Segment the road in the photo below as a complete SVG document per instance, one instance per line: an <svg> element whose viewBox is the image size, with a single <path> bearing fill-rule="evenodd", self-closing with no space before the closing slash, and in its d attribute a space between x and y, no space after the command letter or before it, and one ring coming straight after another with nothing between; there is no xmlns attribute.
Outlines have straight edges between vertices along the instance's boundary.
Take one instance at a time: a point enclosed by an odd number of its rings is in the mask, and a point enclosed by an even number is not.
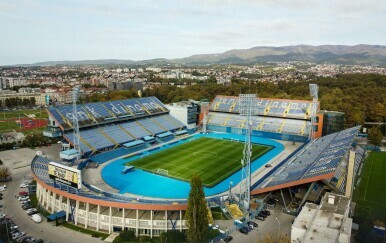
<svg viewBox="0 0 386 243"><path fill-rule="evenodd" d="M5 214L9 217L19 226L19 230L34 238L42 239L46 242L62 243L69 242L75 242L90 243L103 242L101 239L93 238L90 235L77 232L66 228L62 226L57 227L48 222L44 219L42 223L34 223L22 208L20 202L15 197L22 189L18 188L24 181L26 177L31 177L31 172L30 167L25 165L31 162L33 156L29 158L28 162L23 160L29 157L17 156L17 163L19 168L13 168L14 162L9 155L4 163L4 164L12 168L12 175L13 181L5 183L7 186L7 190L3 192L3 198L0 202L4 207L0 211L5 211ZM0 152L0 157L5 158L5 155ZM18 149L14 152L17 153ZM20 161L22 157L22 161Z"/></svg>

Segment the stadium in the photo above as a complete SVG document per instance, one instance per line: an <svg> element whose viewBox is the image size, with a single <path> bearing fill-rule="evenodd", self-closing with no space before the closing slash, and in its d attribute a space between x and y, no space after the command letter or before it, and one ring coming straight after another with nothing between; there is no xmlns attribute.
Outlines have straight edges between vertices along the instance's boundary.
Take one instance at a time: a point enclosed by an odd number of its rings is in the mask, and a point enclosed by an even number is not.
<svg viewBox="0 0 386 243"><path fill-rule="evenodd" d="M48 107L49 120L45 135L51 137L62 137L61 161L54 161L43 156L36 156L31 163L34 178L37 182L37 197L40 204L47 212L82 227L109 233L126 229L134 230L137 235L157 236L166 231L187 229L185 214L190 187L189 180L194 173L202 178L209 209L218 207L233 219L240 219L245 215L237 202L242 189L242 166L240 162L243 156L245 136L248 126L246 118L240 114L239 97L217 95L209 105L205 102L196 102L197 128L193 128L173 112L171 107L164 104L155 97L148 97L114 101ZM260 98L257 104L256 115L250 118L251 141L250 190L251 213L256 214L264 207L264 203L271 193L281 192L286 214L297 214L305 200L317 200L326 190L351 196L353 180L360 170L365 153L364 149L356 145L355 140L359 127L323 134L326 125L330 122L319 108L319 102L304 100L272 99ZM282 196L284 188L288 196ZM212 221L211 210L207 210ZM301 203L294 204L299 198Z"/></svg>

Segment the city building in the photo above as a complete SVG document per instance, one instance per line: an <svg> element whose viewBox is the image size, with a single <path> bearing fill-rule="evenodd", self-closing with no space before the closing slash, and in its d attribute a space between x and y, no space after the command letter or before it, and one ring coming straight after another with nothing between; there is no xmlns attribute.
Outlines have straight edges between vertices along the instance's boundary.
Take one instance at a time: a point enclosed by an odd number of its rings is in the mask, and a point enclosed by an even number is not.
<svg viewBox="0 0 386 243"><path fill-rule="evenodd" d="M295 243L306 242L312 242L335 243L337 242L342 243L346 243L350 242L352 224L352 220L349 216L350 206L350 198L345 196L331 193L326 193L322 199L320 206L312 203L306 203L292 225L291 236L291 242Z"/></svg>
<svg viewBox="0 0 386 243"><path fill-rule="evenodd" d="M346 113L335 111L321 111L319 112L323 114L323 136L337 132L344 130L345 114Z"/></svg>
<svg viewBox="0 0 386 243"><path fill-rule="evenodd" d="M128 90L133 88L137 90L143 90L143 84L142 82L128 81L111 81L113 82L109 82L108 87L109 90Z"/></svg>
<svg viewBox="0 0 386 243"><path fill-rule="evenodd" d="M170 114L184 124L189 129L195 128L197 123L198 105L191 101L183 101L179 102L165 105L170 111Z"/></svg>

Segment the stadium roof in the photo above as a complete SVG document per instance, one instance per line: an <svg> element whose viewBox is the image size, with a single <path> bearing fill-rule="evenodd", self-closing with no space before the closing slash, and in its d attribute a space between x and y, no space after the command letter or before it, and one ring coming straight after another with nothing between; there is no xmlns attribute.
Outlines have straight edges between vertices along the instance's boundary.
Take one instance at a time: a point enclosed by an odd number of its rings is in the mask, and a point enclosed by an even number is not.
<svg viewBox="0 0 386 243"><path fill-rule="evenodd" d="M307 183L324 179L332 178L339 163L348 152L359 129L359 126L352 128L316 139L306 145L297 152L282 163L252 186L253 189L251 193L256 194Z"/></svg>

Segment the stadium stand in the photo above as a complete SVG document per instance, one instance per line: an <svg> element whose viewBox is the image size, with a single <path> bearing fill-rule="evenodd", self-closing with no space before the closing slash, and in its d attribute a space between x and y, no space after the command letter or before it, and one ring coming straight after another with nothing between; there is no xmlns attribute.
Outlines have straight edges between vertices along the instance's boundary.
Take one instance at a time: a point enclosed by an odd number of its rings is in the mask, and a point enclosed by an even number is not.
<svg viewBox="0 0 386 243"><path fill-rule="evenodd" d="M344 193L346 188L346 181L348 165L349 158L347 153L344 158L339 164L336 170L334 177L329 180L329 181L339 192ZM356 175L357 175L359 168L361 165L364 159L365 155L365 150L361 147L356 145L355 152L354 177Z"/></svg>
<svg viewBox="0 0 386 243"><path fill-rule="evenodd" d="M260 98L258 104L258 114L264 116L283 117L299 119L310 119L310 110L312 106L312 101L300 100L273 99ZM234 113L239 114L238 97L236 96L225 96L217 95L214 99L210 105L210 110L219 112Z"/></svg>
<svg viewBox="0 0 386 243"><path fill-rule="evenodd" d="M310 117L312 105L312 101L300 100L270 99L262 98L258 100L257 109L258 116L252 117L252 129L254 130L253 135L275 139L287 140L301 142L306 142L310 129ZM238 96L225 96L217 95L210 105L210 111L208 115L207 129L212 131L232 133L243 134L242 130L246 128L246 121L245 117L239 115Z"/></svg>
<svg viewBox="0 0 386 243"><path fill-rule="evenodd" d="M314 178L319 178L323 176L330 179L337 173L338 173L337 168L340 162L343 160L352 144L358 131L359 127L355 127L319 138L312 141L306 145L283 164L281 164L275 168L273 173L264 178L253 185L253 189L255 193L269 190L271 188L283 188L294 185L297 183L301 184L301 181Z"/></svg>
<svg viewBox="0 0 386 243"><path fill-rule="evenodd" d="M81 104L77 105L78 110L77 115L80 127L93 126L97 124L101 124L115 122L121 120L139 118L150 115L162 114L168 112L167 108L155 97L147 97L143 98L95 103ZM49 114L56 120L63 130L67 130L72 128L72 121L74 117L71 105L63 105L65 106L50 107L47 109Z"/></svg>
<svg viewBox="0 0 386 243"><path fill-rule="evenodd" d="M270 132L291 134L304 136L308 136L309 132L308 127L310 124L310 122L305 120L297 120L280 118L272 117L267 117L257 116L252 118L252 126L253 130L256 130ZM230 114L214 112L210 112L208 116L208 124L221 126L228 127L241 128L245 128L246 122L245 117L235 114Z"/></svg>
<svg viewBox="0 0 386 243"><path fill-rule="evenodd" d="M147 137L170 132L176 132L185 128L185 125L170 115L166 107L155 97L142 98L116 101L82 104L78 105L77 117L79 122L80 130L80 148L84 156L101 151L110 150L126 143ZM63 131L63 136L69 143L74 144L74 135L72 129L72 121L74 117L72 110L72 106L66 105L65 106L49 107L48 112L51 119L55 120ZM172 136L164 140L171 140ZM136 151L133 147L130 151Z"/></svg>

